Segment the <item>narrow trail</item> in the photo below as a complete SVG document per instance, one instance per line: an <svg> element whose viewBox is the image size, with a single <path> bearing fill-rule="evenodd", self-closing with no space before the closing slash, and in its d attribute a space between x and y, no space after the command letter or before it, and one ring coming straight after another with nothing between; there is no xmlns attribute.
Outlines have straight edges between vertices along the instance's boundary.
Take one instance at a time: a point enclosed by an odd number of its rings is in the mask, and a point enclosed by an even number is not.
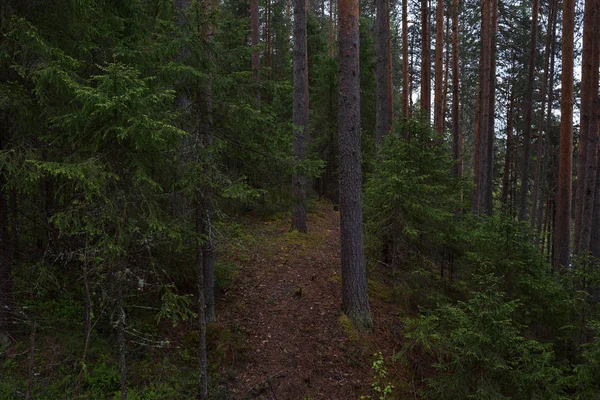
<svg viewBox="0 0 600 400"><path fill-rule="evenodd" d="M314 212L309 214L309 233L288 232L289 226L286 218L263 223L252 229L258 249L251 259L240 264L238 279L220 312L222 323L234 325L246 335L248 350L247 361L231 376L230 391L240 399L357 399L368 391L371 383L370 356L375 349L391 354L397 344L397 338L390 338L390 327L397 319L384 310L390 306L372 296L371 304L377 328L371 335L360 335L341 320L339 238L339 215L329 204L319 201Z"/></svg>

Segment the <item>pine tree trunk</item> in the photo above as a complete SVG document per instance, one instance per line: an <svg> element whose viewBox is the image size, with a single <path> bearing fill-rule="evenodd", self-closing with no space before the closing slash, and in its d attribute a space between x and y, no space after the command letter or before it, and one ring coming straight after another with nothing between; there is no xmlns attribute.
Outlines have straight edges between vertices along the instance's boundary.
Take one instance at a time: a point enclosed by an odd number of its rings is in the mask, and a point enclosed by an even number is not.
<svg viewBox="0 0 600 400"><path fill-rule="evenodd" d="M391 121L389 118L390 112L390 97L389 87L390 81L388 67L391 60L388 46L389 28L389 0L376 0L376 11L376 146L378 159L384 137L389 133Z"/></svg>
<svg viewBox="0 0 600 400"><path fill-rule="evenodd" d="M442 96L442 109L441 113L442 121L442 128L445 129L445 126L447 111L448 91L449 85L450 57L450 48L451 44L450 29L450 18L448 15L446 18L446 25L444 39L445 44L444 69L443 87Z"/></svg>
<svg viewBox="0 0 600 400"><path fill-rule="evenodd" d="M533 109L533 89L535 77L535 63L537 51L537 38L538 22L539 0L534 0L532 8L532 18L528 67L528 76L525 101L524 128L523 139L524 143L523 158L523 163L521 180L520 204L519 209L519 220L523 221L527 219L529 183L530 156Z"/></svg>
<svg viewBox="0 0 600 400"><path fill-rule="evenodd" d="M120 363L120 378L121 400L127 400L128 387L127 382L127 359L126 354L125 331L125 315L124 304L123 287L125 284L125 268L124 265L118 274L117 285L118 285L117 294L117 298L118 304L117 309L118 315L117 328Z"/></svg>
<svg viewBox="0 0 600 400"><path fill-rule="evenodd" d="M408 115L410 119L412 117L413 107L414 105L412 96L414 85L414 41L415 39L413 34L410 41L410 46L409 50L410 54L409 73L409 94L408 98L409 104Z"/></svg>
<svg viewBox="0 0 600 400"><path fill-rule="evenodd" d="M259 40L259 6L258 0L251 0L250 8L251 16L251 25L252 31L251 35L252 55L252 74L255 85L254 90L255 104L255 108L260 108L261 97L260 86L260 54L258 50Z"/></svg>
<svg viewBox="0 0 600 400"><path fill-rule="evenodd" d="M368 299L362 224L362 205L361 196L362 178L361 174L360 113L359 38L359 7L358 0L340 0L339 9L339 119L340 185L340 216L342 284L342 308L357 327L362 329L371 328L373 324Z"/></svg>
<svg viewBox="0 0 600 400"><path fill-rule="evenodd" d="M421 21L422 37L421 78L421 96L420 103L422 118L429 123L431 111L431 95L430 91L431 79L430 75L431 71L430 40L429 13L428 0L421 0Z"/></svg>
<svg viewBox="0 0 600 400"><path fill-rule="evenodd" d="M538 143L536 155L536 167L534 185L532 197L532 209L530 219L530 227L534 230L538 217L538 209L543 206L543 200L538 201L540 195L542 160L542 153L546 136L548 135L548 131L544 131L545 121L545 109L547 93L548 78L551 46L551 40L553 36L552 28L553 24L555 5L555 0L550 6L548 20L547 33L545 42L544 65L541 87L541 92L540 96L541 100L540 117L538 125Z"/></svg>
<svg viewBox="0 0 600 400"><path fill-rule="evenodd" d="M408 0L402 0L402 76L403 80L402 87L403 99L402 103L403 111L403 117L408 119L409 113L409 97L411 94L409 91L409 75L408 42L408 13L407 6Z"/></svg>
<svg viewBox="0 0 600 400"><path fill-rule="evenodd" d="M272 78L272 6L272 0L266 0L266 7L265 14L266 12L265 33L265 73L267 81L270 81ZM266 102L270 102L270 97L268 94Z"/></svg>
<svg viewBox="0 0 600 400"><path fill-rule="evenodd" d="M594 57L595 63L594 67L596 91L594 101L594 111L591 125L591 129L596 131L596 135L600 135L600 95L598 92L599 78L600 58L600 29L600 0L596 0L595 5L595 16L596 20L595 24L596 34L595 38ZM600 160L597 161L595 175L596 173L596 179L594 201L591 226L590 249L592 256L600 259Z"/></svg>
<svg viewBox="0 0 600 400"><path fill-rule="evenodd" d="M492 215L493 201L493 196L494 150L495 126L495 117L496 103L495 99L496 81L496 64L497 42L498 14L498 0L492 0L491 4L489 49L490 47L490 68L488 80L489 84L489 107L487 115L488 120L487 135L487 149L485 178L484 207L487 215Z"/></svg>
<svg viewBox="0 0 600 400"><path fill-rule="evenodd" d="M459 160L461 159L460 142L460 132L459 128L460 124L459 117L459 75L459 28L458 22L459 12L459 0L453 0L452 4L453 8L452 15L452 156L454 164L453 165L453 175L459 178L462 174L462 169Z"/></svg>
<svg viewBox="0 0 600 400"><path fill-rule="evenodd" d="M507 112L507 137L504 168L502 187L502 194L501 196L502 202L508 210L508 204L509 182L510 170L511 158L513 143L512 145L513 122L514 96L511 91L508 109Z"/></svg>
<svg viewBox="0 0 600 400"><path fill-rule="evenodd" d="M203 219L203 235L205 239L202 245L206 309L206 318L207 322L212 322L216 321L214 291L215 267L214 233L213 226L213 211L212 207L214 194L210 186L203 189L202 208L204 212ZM212 46L214 38L214 26L210 22L205 24L203 34L205 43L207 44L205 56L209 64L209 69L206 80L200 92L201 96L199 99L200 106L201 138L203 147L207 148L212 146L213 140L212 124L213 104L213 79L212 66L214 63L214 55L212 50ZM214 12L215 0L204 0L203 5L204 11L208 17ZM210 167L205 165L206 175L208 175Z"/></svg>
<svg viewBox="0 0 600 400"><path fill-rule="evenodd" d="M207 326L206 313L204 272L203 251L201 237L203 233L203 223L204 214L202 205L200 199L202 195L198 189L196 190L195 213L195 229L197 237L196 250L197 292L199 328L199 398L203 400L208 398L207 369L206 334L206 327Z"/></svg>
<svg viewBox="0 0 600 400"><path fill-rule="evenodd" d="M437 0L436 15L436 37L435 58L434 105L434 128L440 138L443 131L443 69L444 19L443 0Z"/></svg>
<svg viewBox="0 0 600 400"><path fill-rule="evenodd" d="M481 97L480 106L479 126L475 128L479 133L477 142L475 162L476 176L476 192L474 202L475 213L492 215L492 186L493 160L493 136L494 108L495 102L494 98L495 82L495 26L496 20L495 15L497 11L496 7L497 3L493 0L483 0L482 5L482 42L480 84Z"/></svg>
<svg viewBox="0 0 600 400"><path fill-rule="evenodd" d="M600 28L595 24L598 20L596 13L600 11L596 9L596 0L586 0L584 14L581 95L580 127L580 141L576 197L576 216L574 238L574 253L581 253L590 250L590 244L591 235L598 156L599 133L597 129L595 118L595 102L598 91L598 60L597 51L600 40Z"/></svg>
<svg viewBox="0 0 600 400"><path fill-rule="evenodd" d="M309 99L308 74L306 0L294 0L294 41L293 80L294 88L293 111L294 139L293 145L294 159L297 164L305 160L307 147L309 139ZM307 178L302 174L294 173L292 182L294 203L294 209L292 217L292 228L304 233L307 233L307 215L305 207Z"/></svg>
<svg viewBox="0 0 600 400"><path fill-rule="evenodd" d="M554 85L555 65L556 43L556 31L558 8L558 0L554 0L553 9L552 33L550 51L549 83L548 84L548 99L546 112L545 129L549 137L552 120L552 109L554 101ZM550 190L545 190L545 186L550 186L554 183L551 180L548 185L547 184L550 159L554 159L554 151L549 151L554 149L554 146L550 146L550 140L547 140L545 146L545 155L541 175L542 179L540 185L540 191L542 194L540 197L540 204L543 204L543 195L545 192L550 200ZM538 220L537 227L538 233L541 229L541 213L538 213Z"/></svg>
<svg viewBox="0 0 600 400"><path fill-rule="evenodd" d="M555 226L554 233L554 248L553 267L558 268L564 268L569 266L570 254L570 241L571 219L572 166L573 134L572 124L573 120L573 72L575 7L574 0L563 0L562 50L562 71L561 94L560 156L559 163Z"/></svg>
<svg viewBox="0 0 600 400"><path fill-rule="evenodd" d="M10 326L14 310L14 300L12 274L12 263L13 263L9 230L9 223L8 209L5 188L6 180L5 171L0 166L0 332L10 330ZM0 118L0 151L5 150L8 136L5 119ZM0 117L4 117L2 113Z"/></svg>

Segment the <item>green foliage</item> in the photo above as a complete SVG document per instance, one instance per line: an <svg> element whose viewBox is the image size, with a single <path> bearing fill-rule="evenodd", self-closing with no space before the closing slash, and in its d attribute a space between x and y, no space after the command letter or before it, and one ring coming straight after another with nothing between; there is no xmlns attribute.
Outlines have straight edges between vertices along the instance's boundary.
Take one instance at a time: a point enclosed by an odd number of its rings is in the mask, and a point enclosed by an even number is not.
<svg viewBox="0 0 600 400"><path fill-rule="evenodd" d="M562 370L555 364L555 357L550 345L526 338L523 334L523 328L515 320L516 310L523 305L517 301L509 301L500 289L500 279L486 271L474 276L477 290L471 291L469 300L441 304L434 310L408 322L406 353L410 360L415 360L419 353L429 356L436 373L428 381L428 396L440 399L472 398L477 399L503 399L508 398L531 399L543 399L562 398L563 388L559 383Z"/></svg>
<svg viewBox="0 0 600 400"><path fill-rule="evenodd" d="M378 352L373 355L374 358L371 369L374 371L374 375L372 379L371 387L375 395L373 396L368 395L359 397L363 399L384 400L393 393L394 386L389 383L385 381L387 375L387 371L384 364L383 356L381 352Z"/></svg>
<svg viewBox="0 0 600 400"><path fill-rule="evenodd" d="M589 327L593 335L593 339L587 344L583 346L582 358L582 362L575 366L574 373L572 380L577 392L576 399L587 400L597 399L600 388L600 321L595 320L590 322Z"/></svg>
<svg viewBox="0 0 600 400"><path fill-rule="evenodd" d="M162 319L166 319L170 320L173 327L177 327L178 321L186 321L190 318L194 318L198 315L191 311L192 295L188 294L184 295L179 295L174 292L174 285L167 285L164 290L164 294L162 296L162 306L156 317L158 323Z"/></svg>
<svg viewBox="0 0 600 400"><path fill-rule="evenodd" d="M444 246L450 244L456 235L456 227L454 221L454 214L458 208L459 183L451 175L451 161L443 148L435 143L434 133L426 126L416 121L410 121L405 125L401 125L396 129L397 135L388 137L381 151L381 161L377 166L377 171L369 177L365 190L365 213L366 227L369 239L375 241L370 245L379 251L385 246L391 246L391 264L397 267L410 261L405 254L416 253L425 248L432 251L431 257L436 258ZM408 132L410 140L401 136L400 132Z"/></svg>

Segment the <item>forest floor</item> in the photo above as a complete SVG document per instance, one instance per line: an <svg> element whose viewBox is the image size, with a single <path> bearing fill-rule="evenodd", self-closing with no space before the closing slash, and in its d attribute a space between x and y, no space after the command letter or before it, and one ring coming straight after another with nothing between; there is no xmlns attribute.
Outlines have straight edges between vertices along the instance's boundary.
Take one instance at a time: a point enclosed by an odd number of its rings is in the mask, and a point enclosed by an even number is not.
<svg viewBox="0 0 600 400"><path fill-rule="evenodd" d="M274 218L268 221L254 219L247 222L244 228L250 235L253 244L237 251L232 246L227 257L237 263L238 269L234 283L216 300L219 330L242 332L244 344L229 357L231 363L219 365L220 380L227 386L226 391L237 399L359 399L361 395L371 395L374 371L371 369L375 352L382 352L388 375L379 385L384 386L389 382L395 386L393 398L413 398L413 392L400 362L393 361L393 356L399 350L401 343L401 316L397 305L390 303L389 288L380 280L369 278L369 292L375 327L373 331L365 334L355 330L349 320L341 312L341 284L339 238L339 215L330 203L319 201L310 210L308 220L309 234L289 231L289 217Z"/></svg>

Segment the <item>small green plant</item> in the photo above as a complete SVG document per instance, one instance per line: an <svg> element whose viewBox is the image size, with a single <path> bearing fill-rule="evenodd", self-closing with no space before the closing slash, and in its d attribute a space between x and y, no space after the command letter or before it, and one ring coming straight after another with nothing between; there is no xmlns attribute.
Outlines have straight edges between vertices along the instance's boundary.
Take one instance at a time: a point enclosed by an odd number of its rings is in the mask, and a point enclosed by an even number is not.
<svg viewBox="0 0 600 400"><path fill-rule="evenodd" d="M387 371L384 364L383 356L381 352L378 352L373 355L374 359L372 363L372 368L375 372L371 386L372 389L375 394L374 396L369 395L361 396L361 399L380 400L384 400L392 394L394 386L389 383L384 381L387 375Z"/></svg>

